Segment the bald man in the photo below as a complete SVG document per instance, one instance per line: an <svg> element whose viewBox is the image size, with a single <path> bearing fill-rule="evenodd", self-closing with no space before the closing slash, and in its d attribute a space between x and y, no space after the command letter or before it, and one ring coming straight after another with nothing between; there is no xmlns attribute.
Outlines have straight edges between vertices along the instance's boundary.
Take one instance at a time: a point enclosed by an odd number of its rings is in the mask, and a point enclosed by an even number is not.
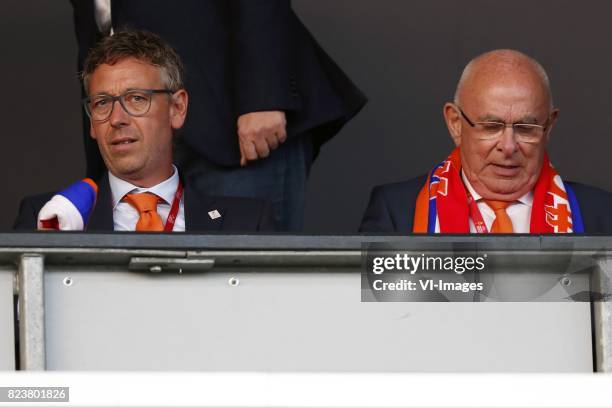
<svg viewBox="0 0 612 408"><path fill-rule="evenodd" d="M512 50L495 50L476 57L465 67L457 86L454 101L444 104L443 113L451 137L456 147L446 159L432 168L427 175L409 181L381 186L374 188L360 228L361 232L410 233L527 233L536 234L559 233L612 233L612 194L603 190L563 180L551 163L547 151L547 146L560 111L554 107L547 74L538 62L522 53Z"/></svg>

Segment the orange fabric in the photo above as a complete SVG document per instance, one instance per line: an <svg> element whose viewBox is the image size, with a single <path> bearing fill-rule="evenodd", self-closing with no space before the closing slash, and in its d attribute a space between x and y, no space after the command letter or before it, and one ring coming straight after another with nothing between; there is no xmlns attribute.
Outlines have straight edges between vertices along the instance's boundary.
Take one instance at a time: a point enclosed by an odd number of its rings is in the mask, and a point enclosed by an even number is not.
<svg viewBox="0 0 612 408"><path fill-rule="evenodd" d="M413 233L435 233L435 226L439 224L439 232L444 234L451 233L469 234L470 204L466 195L466 191L461 179L461 159L460 150L457 146L444 162L435 166L417 197L415 205L413 228ZM584 231L580 209L575 196L563 181L550 162L548 155L545 152L543 165L533 191L533 202L529 225L529 232L533 234L565 233L580 232ZM498 231L499 227L496 224L494 232L511 232L509 223L505 223L507 214L503 211L500 216L504 225L504 231Z"/></svg>
<svg viewBox="0 0 612 408"><path fill-rule="evenodd" d="M136 231L163 231L164 227L161 218L157 212L157 204L159 200L159 197L151 193L137 193L132 194L126 194L125 201L136 208L140 215L140 217L136 225Z"/></svg>
<svg viewBox="0 0 612 408"><path fill-rule="evenodd" d="M97 196L98 191L98 187L96 183L91 179L90 178L87 178L83 179L83 181L90 185L94 190Z"/></svg>
<svg viewBox="0 0 612 408"><path fill-rule="evenodd" d="M496 217L492 225L490 233L513 233L513 227L512 222L510 218L506 212L506 208L511 204L511 202L491 200L483 200L490 208L494 210Z"/></svg>

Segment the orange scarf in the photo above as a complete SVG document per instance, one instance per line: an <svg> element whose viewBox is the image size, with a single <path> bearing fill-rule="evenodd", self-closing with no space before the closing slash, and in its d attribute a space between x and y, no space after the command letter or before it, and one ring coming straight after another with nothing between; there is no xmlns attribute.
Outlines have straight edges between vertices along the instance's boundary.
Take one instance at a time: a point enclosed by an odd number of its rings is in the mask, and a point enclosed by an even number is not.
<svg viewBox="0 0 612 408"><path fill-rule="evenodd" d="M413 233L436 233L436 223L439 223L439 233L452 233L465 234L470 233L469 222L470 216L466 189L461 179L461 164L460 151L457 147L445 161L434 168L430 173L425 184L417 197L413 228ZM584 232L584 229L578 203L570 186L564 183L550 162L548 155L545 153L543 166L534 189L534 199L531 213L530 226L530 233L535 234Z"/></svg>

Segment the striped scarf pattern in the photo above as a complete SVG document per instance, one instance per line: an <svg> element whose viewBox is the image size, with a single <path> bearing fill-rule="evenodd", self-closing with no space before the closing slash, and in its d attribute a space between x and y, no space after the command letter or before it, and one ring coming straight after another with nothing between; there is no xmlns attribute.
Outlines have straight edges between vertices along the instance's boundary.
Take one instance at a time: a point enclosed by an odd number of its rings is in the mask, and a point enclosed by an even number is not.
<svg viewBox="0 0 612 408"><path fill-rule="evenodd" d="M439 224L440 233L470 234L468 196L460 175L461 169L460 149L456 148L447 159L432 169L425 184L418 194L413 226L413 233L427 233L432 234L436 232L436 224ZM576 198L570 186L564 182L551 164L547 153L545 153L543 165L534 189L534 197L530 221L530 234L572 233L583 233L584 229L578 203Z"/></svg>

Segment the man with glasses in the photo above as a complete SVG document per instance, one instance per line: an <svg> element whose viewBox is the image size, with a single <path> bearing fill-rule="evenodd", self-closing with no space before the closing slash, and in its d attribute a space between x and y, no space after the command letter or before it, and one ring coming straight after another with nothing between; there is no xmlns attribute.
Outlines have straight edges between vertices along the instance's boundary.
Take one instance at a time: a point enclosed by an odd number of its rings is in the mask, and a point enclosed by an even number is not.
<svg viewBox="0 0 612 408"><path fill-rule="evenodd" d="M496 50L478 56L466 66L459 81L453 103L445 103L444 118L456 148L445 161L435 166L427 175L411 181L376 187L373 191L360 230L364 232L429 233L612 233L612 195L606 191L563 180L550 162L546 148L560 111L553 106L548 76L540 64L528 56L514 50Z"/></svg>
<svg viewBox="0 0 612 408"><path fill-rule="evenodd" d="M306 187L310 169L322 144L335 135L365 104L366 98L318 43L292 9L290 0L72 0L80 66L83 57L102 35L127 27L143 29L160 35L179 53L187 69L186 83L191 96L190 113L175 147L176 162L200 189L210 194L265 198L271 201L277 225L282 231L299 231L303 229ZM104 169L95 147L87 137L85 141L88 177L95 177Z"/></svg>
<svg viewBox="0 0 612 408"><path fill-rule="evenodd" d="M218 230L249 231L274 229L271 208L264 202L257 199L208 197L193 187L188 178L182 177L173 163L173 143L176 131L182 127L187 115L188 95L183 85L183 69L180 59L173 49L154 34L136 30L126 30L104 39L91 50L85 63L82 82L89 95L83 101L84 108L91 120L91 136L96 142L108 170L97 182L98 193L95 207L83 224L87 224L87 230L130 231L203 231ZM59 195L44 194L23 199L15 226L19 229L36 229L39 225L38 214L45 204ZM75 197L75 207L80 210L79 198L71 193L67 197Z"/></svg>

